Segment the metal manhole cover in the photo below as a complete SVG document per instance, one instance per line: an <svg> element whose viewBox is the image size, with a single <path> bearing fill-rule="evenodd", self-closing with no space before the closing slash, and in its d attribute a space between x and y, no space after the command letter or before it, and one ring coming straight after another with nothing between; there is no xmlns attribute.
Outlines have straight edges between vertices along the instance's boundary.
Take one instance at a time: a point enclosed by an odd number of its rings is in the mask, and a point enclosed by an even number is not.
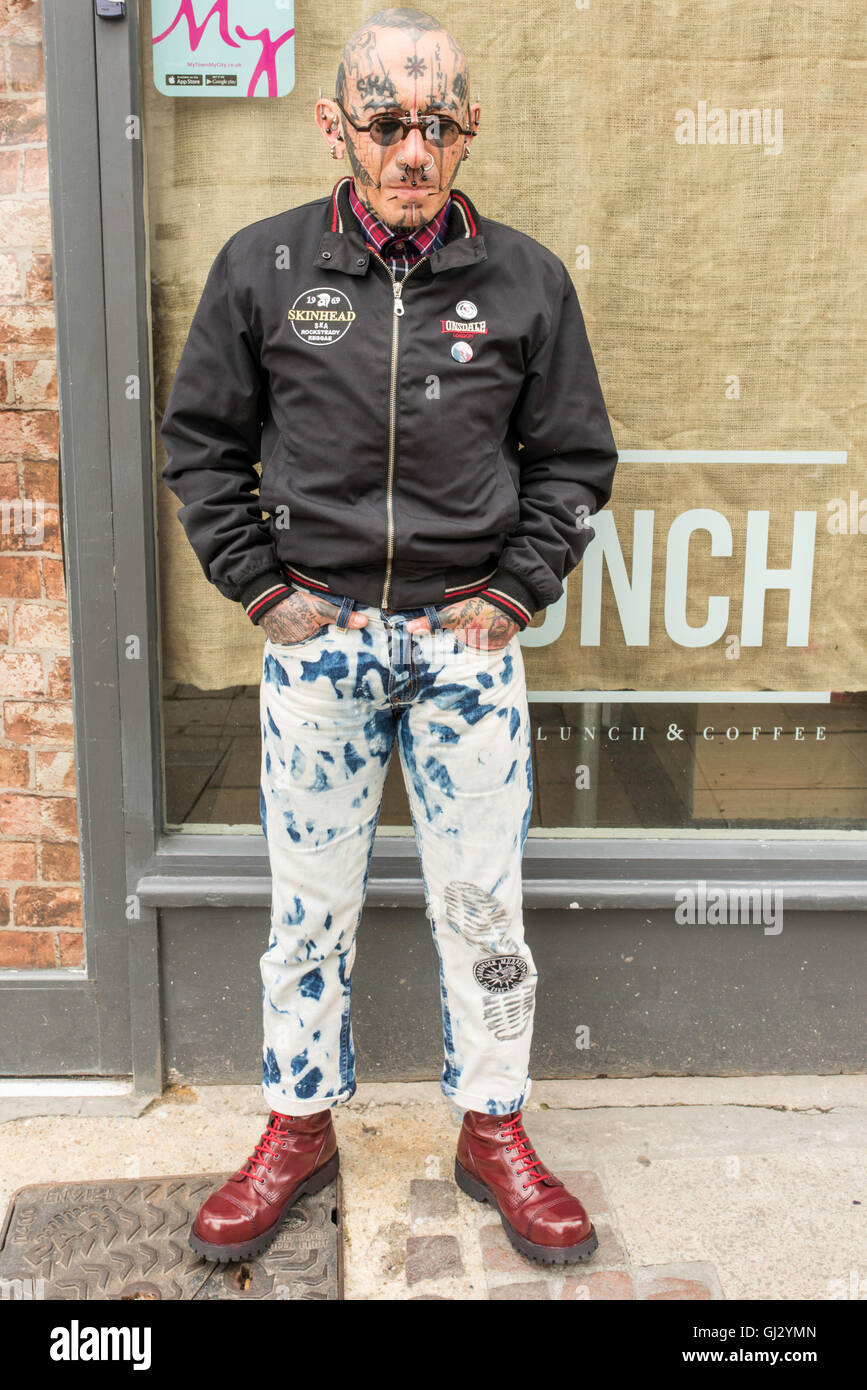
<svg viewBox="0 0 867 1390"><path fill-rule="evenodd" d="M336 1300L342 1297L342 1258L340 1177L314 1196L305 1195L287 1212L275 1241L267 1251L253 1259L228 1265L202 1259L187 1244L188 1229L201 1203L229 1177L229 1173L71 1184L38 1184L20 1188L12 1196L0 1236L0 1282L4 1296L56 1300L297 1300Z"/></svg>

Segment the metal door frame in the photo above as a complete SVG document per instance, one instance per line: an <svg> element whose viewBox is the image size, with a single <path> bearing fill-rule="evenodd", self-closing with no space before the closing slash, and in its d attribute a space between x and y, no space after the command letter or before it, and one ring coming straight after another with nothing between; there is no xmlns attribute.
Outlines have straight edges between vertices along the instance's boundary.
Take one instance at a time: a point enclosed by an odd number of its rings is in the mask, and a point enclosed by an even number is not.
<svg viewBox="0 0 867 1390"><path fill-rule="evenodd" d="M137 39L134 16L117 24L96 20L93 0L42 0L59 395L61 532L69 611L71 676L83 912L86 958L83 970L6 971L0 977L4 1074L15 1076L132 1076L139 1095L161 1090L156 914L149 910L139 915L128 885L153 849L159 755L156 691L155 562L150 435L149 348L143 210L142 140L129 118L139 111Z"/></svg>

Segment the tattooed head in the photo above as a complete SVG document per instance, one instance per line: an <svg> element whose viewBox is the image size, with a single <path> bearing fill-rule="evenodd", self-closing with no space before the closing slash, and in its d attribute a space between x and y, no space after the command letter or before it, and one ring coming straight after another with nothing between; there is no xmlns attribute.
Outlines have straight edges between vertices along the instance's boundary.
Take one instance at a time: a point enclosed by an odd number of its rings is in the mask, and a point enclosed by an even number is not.
<svg viewBox="0 0 867 1390"><path fill-rule="evenodd" d="M391 228L418 228L432 219L444 205L480 119L481 105L469 102L469 74L466 54L451 34L429 13L404 6L376 12L346 40L336 78L336 100L322 99L316 103L316 120L337 158L348 157L358 198ZM412 129L403 140L383 147L355 126L367 126L377 115L402 115L409 112L416 121L423 114L434 113L451 118L472 135L461 134L451 146L425 142L420 129Z"/></svg>

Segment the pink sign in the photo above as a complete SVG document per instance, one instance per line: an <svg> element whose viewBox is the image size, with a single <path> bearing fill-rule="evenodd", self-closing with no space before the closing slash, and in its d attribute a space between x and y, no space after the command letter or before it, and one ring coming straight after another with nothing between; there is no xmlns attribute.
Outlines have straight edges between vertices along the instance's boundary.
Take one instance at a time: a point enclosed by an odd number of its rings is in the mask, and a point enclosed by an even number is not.
<svg viewBox="0 0 867 1390"><path fill-rule="evenodd" d="M254 97L280 97L294 88L294 0L152 0L152 37L154 57L154 82L159 91L168 96Z"/></svg>

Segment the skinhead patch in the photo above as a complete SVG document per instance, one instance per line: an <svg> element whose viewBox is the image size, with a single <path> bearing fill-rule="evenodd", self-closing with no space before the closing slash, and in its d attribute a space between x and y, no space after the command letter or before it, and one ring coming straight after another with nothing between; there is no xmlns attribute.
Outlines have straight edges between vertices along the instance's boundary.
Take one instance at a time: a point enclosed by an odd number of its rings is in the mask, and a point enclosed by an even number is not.
<svg viewBox="0 0 867 1390"><path fill-rule="evenodd" d="M288 313L288 318L297 336L309 344L319 346L330 345L344 336L357 316L348 298L343 292L327 287L316 287L301 293Z"/></svg>

